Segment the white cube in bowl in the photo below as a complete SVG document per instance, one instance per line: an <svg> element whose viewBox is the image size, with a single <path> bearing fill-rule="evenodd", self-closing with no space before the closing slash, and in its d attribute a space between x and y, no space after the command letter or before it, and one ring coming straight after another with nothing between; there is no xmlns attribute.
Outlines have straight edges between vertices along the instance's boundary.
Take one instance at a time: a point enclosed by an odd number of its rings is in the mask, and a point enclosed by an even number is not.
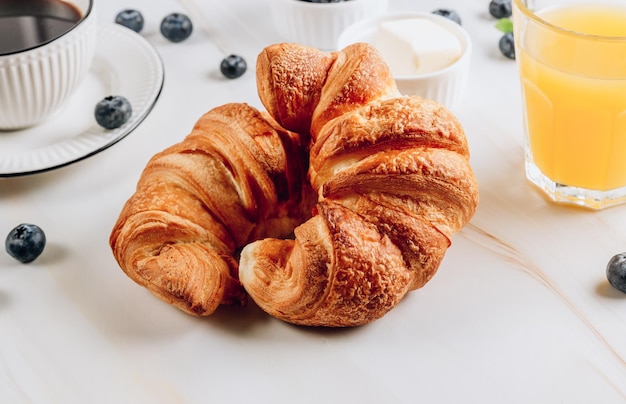
<svg viewBox="0 0 626 404"><path fill-rule="evenodd" d="M287 41L314 47L323 50L331 51L336 49L338 38L345 28L356 22L382 15L388 10L388 0L350 0L333 3L314 3L301 0L270 0L274 24Z"/></svg>
<svg viewBox="0 0 626 404"><path fill-rule="evenodd" d="M358 22L347 28L339 37L337 47L341 49L353 43L362 42L370 43L377 48L391 69L400 92L405 95L416 95L439 102L450 109L454 109L460 101L466 88L470 69L471 43L470 37L462 26L442 16L424 12L408 12L388 14Z"/></svg>

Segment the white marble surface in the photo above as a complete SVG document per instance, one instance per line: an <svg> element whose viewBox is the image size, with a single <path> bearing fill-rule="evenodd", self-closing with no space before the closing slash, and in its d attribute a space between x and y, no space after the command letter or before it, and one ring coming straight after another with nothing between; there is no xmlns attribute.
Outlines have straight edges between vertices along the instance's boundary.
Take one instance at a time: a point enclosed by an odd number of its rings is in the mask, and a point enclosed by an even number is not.
<svg viewBox="0 0 626 404"><path fill-rule="evenodd" d="M154 111L131 135L112 148L76 164L44 174L0 180L0 234L23 222L37 223L47 232L48 246L41 258L26 266L0 252L0 403L417 403L626 403L626 295L611 289L605 278L605 265L612 255L626 250L626 206L595 212L549 204L524 178L519 88L514 62L501 57L497 47L499 34L487 12L488 0L390 0L391 9L428 11L441 6L457 8L474 43L470 88L456 114L464 126L470 142L472 161L481 189L481 204L471 223L456 236L436 277L422 289L413 293L385 317L365 327L343 330L323 330L295 327L268 317L252 304L244 309L221 309L210 318L193 318L167 305L128 279L115 263L108 245L108 235L124 201L130 196L140 172L150 156L185 136L199 116L210 108L233 100L259 106L252 71L237 80L222 79L217 68L224 53L240 53L252 64L263 45L282 40L269 17L267 0L160 0L101 0L98 5L100 21L108 24L122 7L140 8L146 18L145 37L159 50L165 66L165 85ZM159 19L173 10L190 14L197 28L190 39L180 44L169 43L158 34Z"/></svg>

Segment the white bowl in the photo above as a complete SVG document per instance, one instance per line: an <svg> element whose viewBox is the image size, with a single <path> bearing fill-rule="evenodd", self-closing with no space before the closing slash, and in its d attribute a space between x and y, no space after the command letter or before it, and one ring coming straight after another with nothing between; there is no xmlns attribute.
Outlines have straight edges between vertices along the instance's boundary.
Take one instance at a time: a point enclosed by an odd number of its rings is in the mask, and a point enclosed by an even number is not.
<svg viewBox="0 0 626 404"><path fill-rule="evenodd" d="M440 70L420 75L394 77L400 92L405 95L416 95L439 102L450 109L454 109L460 101L466 88L470 69L471 43L470 37L462 26L444 17L430 13L420 12L408 12L404 13L395 13L369 19L355 23L342 32L338 40L337 46L340 50L353 43L366 42L376 46L376 38L380 22L402 19L424 18L436 23L455 35L460 42L462 54L459 59L450 65Z"/></svg>
<svg viewBox="0 0 626 404"><path fill-rule="evenodd" d="M0 55L0 130L16 130L36 125L59 110L71 96L87 74L94 55L97 35L97 23L94 5L94 0L75 0L67 2L75 5L83 17L68 31L55 39L22 51Z"/></svg>
<svg viewBox="0 0 626 404"><path fill-rule="evenodd" d="M288 41L314 47L323 50L336 50L338 37L345 28L358 21L384 14L388 7L388 0L351 0L334 3L312 3L300 0L271 0L271 10L275 25Z"/></svg>

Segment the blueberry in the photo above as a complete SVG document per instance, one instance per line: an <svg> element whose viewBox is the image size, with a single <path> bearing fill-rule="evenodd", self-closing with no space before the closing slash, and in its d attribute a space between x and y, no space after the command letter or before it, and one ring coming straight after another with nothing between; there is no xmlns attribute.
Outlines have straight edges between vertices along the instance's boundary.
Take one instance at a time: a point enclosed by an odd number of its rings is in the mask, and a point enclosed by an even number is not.
<svg viewBox="0 0 626 404"><path fill-rule="evenodd" d="M501 37L499 41L499 48L503 55L510 59L515 59L515 55L514 38L513 32L508 32Z"/></svg>
<svg viewBox="0 0 626 404"><path fill-rule="evenodd" d="M126 27L138 33L143 29L144 25L144 19L142 14L138 10L130 9L125 9L117 14L115 21L116 23Z"/></svg>
<svg viewBox="0 0 626 404"><path fill-rule="evenodd" d="M186 15L179 13L171 13L162 20L160 27L160 31L164 37L173 42L180 42L188 38L191 34L193 30L193 25L190 19Z"/></svg>
<svg viewBox="0 0 626 404"><path fill-rule="evenodd" d="M108 96L97 103L94 114L96 120L99 125L107 129L115 129L121 126L129 120L132 114L132 108L130 102L125 97L117 95L112 96Z"/></svg>
<svg viewBox="0 0 626 404"><path fill-rule="evenodd" d="M499 19L502 18L509 18L512 14L512 0L491 0L489 7L489 13L494 17Z"/></svg>
<svg viewBox="0 0 626 404"><path fill-rule="evenodd" d="M302 1L314 3L336 3L344 1L349 1L347 0L302 0Z"/></svg>
<svg viewBox="0 0 626 404"><path fill-rule="evenodd" d="M23 223L14 228L8 235L5 242L5 247L8 254L23 263L28 263L34 261L43 252L46 242L45 235L41 228L33 224Z"/></svg>
<svg viewBox="0 0 626 404"><path fill-rule="evenodd" d="M247 68L247 64L245 60L240 56L231 54L222 60L220 65L220 69L223 75L228 78L233 79L237 78L241 76L246 72Z"/></svg>
<svg viewBox="0 0 626 404"><path fill-rule="evenodd" d="M622 292L626 293L626 253L620 253L622 254L617 254L611 258L607 266L606 271L606 275L608 280L611 285Z"/></svg>
<svg viewBox="0 0 626 404"><path fill-rule="evenodd" d="M454 10L441 8L442 9L437 9L433 11L432 10L432 14L440 15L453 21L460 25L461 25L461 19L458 13Z"/></svg>

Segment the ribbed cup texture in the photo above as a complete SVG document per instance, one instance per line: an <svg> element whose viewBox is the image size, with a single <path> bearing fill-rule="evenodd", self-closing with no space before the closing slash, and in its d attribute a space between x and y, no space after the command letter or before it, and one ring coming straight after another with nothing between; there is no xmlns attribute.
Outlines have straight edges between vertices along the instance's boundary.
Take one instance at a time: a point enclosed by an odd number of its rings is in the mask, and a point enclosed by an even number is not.
<svg viewBox="0 0 626 404"><path fill-rule="evenodd" d="M468 53L464 57L455 64L444 71L421 78L401 78L395 79L400 92L405 95L418 95L424 98L436 101L450 109L455 109L458 104L461 100L467 86L470 67L470 58Z"/></svg>
<svg viewBox="0 0 626 404"><path fill-rule="evenodd" d="M388 0L353 0L336 3L311 3L299 0L272 0L272 9L275 25L280 28L288 41L314 47L323 50L335 50L337 46L337 39L344 29L355 22L383 14L388 9Z"/></svg>
<svg viewBox="0 0 626 404"><path fill-rule="evenodd" d="M13 130L33 126L55 113L70 97L87 74L93 58L96 36L96 18L92 13L79 23L76 27L59 38L45 45L21 53L0 56L0 130Z"/></svg>

